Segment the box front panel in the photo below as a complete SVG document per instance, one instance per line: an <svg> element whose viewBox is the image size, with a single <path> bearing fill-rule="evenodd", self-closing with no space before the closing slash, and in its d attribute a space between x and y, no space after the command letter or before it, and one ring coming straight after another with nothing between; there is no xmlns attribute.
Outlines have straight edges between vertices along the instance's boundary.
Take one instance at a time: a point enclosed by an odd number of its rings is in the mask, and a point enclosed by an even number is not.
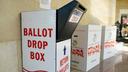
<svg viewBox="0 0 128 72"><path fill-rule="evenodd" d="M23 12L22 15L22 48L23 64L23 72L56 72L55 69L55 46L56 42L55 37L56 39L55 35L56 29L56 11L54 10L46 10L42 11L38 11L28 12Z"/></svg>
<svg viewBox="0 0 128 72"><path fill-rule="evenodd" d="M71 39L67 39L69 40L65 40L57 43L57 72L70 72L70 59L71 55L70 57L71 49Z"/></svg>
<svg viewBox="0 0 128 72"><path fill-rule="evenodd" d="M101 26L95 25L89 25L88 28L88 41L87 54L87 67L86 71L88 71L100 63L100 50L101 46L100 48L101 44Z"/></svg>
<svg viewBox="0 0 128 72"><path fill-rule="evenodd" d="M81 28L83 27L82 26L78 27L80 26L76 27L78 28L74 33L72 37L72 53L71 66L73 72L74 70L78 72L79 70L81 72L86 70L86 51L85 46L86 48L85 40L86 42L85 38L85 34L86 32L84 28L86 27Z"/></svg>
<svg viewBox="0 0 128 72"><path fill-rule="evenodd" d="M105 34L106 35L102 35L106 37L103 38L105 38L104 41L104 45L103 48L104 46L103 50L104 48L104 52L103 55L104 53L103 59L106 59L111 57L114 56L115 52L116 54L115 44L116 46L116 27L114 26L110 27L105 27L105 32L104 30Z"/></svg>

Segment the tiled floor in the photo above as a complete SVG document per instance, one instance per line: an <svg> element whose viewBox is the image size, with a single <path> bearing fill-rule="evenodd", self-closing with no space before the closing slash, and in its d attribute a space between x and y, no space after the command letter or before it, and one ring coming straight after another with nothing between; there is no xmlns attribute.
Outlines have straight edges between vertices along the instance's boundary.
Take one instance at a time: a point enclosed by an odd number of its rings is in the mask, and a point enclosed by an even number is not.
<svg viewBox="0 0 128 72"><path fill-rule="evenodd" d="M125 46L118 46L119 50L118 48L118 53L114 56L104 61L99 65L95 67L89 71L87 72L128 72L128 44L125 44Z"/></svg>
<svg viewBox="0 0 128 72"><path fill-rule="evenodd" d="M121 52L123 53L117 54L117 55L110 58L106 60L102 63L96 67L90 70L89 72L128 72L128 52L126 51ZM99 68L98 69L98 67L99 67Z"/></svg>
<svg viewBox="0 0 128 72"><path fill-rule="evenodd" d="M117 63L115 63L114 67L115 65L115 71L113 72L128 72L128 51L123 52L120 56L121 57L119 62Z"/></svg>
<svg viewBox="0 0 128 72"><path fill-rule="evenodd" d="M101 64L100 72L128 72L128 47L126 43L125 46L121 47L122 48L118 53L117 55L106 60Z"/></svg>

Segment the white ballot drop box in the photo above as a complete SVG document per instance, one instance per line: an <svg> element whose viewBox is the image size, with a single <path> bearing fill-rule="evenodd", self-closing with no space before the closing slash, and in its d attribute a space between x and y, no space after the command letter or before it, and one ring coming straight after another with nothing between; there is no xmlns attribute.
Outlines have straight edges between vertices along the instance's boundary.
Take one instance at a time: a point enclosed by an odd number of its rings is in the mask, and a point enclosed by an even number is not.
<svg viewBox="0 0 128 72"><path fill-rule="evenodd" d="M99 25L79 25L76 29L76 30L73 35L72 38L72 54L71 67L72 69L77 71L78 72L84 72L88 71L96 66L100 63L100 59L101 43L101 31L102 27Z"/></svg>
<svg viewBox="0 0 128 72"><path fill-rule="evenodd" d="M115 55L116 51L116 28L117 30L116 26L103 26L102 29L102 46L101 50L102 48L101 55L101 59L104 60L111 57Z"/></svg>

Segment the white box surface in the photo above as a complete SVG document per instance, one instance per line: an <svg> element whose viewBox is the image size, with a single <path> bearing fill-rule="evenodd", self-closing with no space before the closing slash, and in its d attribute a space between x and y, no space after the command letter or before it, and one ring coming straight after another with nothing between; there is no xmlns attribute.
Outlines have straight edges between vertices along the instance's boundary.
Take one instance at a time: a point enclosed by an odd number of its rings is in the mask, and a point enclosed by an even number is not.
<svg viewBox="0 0 128 72"><path fill-rule="evenodd" d="M70 72L70 59L71 39L66 40L56 43L56 10L42 10L40 11L26 12L22 12L22 43L22 47L23 65L23 72Z"/></svg>
<svg viewBox="0 0 128 72"><path fill-rule="evenodd" d="M102 53L101 57L102 55L102 60L104 60L111 57L115 55L116 51L116 26L103 26L102 31Z"/></svg>
<svg viewBox="0 0 128 72"><path fill-rule="evenodd" d="M72 61L71 66L72 68L77 70L81 72L85 72L88 71L100 63L100 54L101 38L101 29L102 27L98 25L81 25L80 27L79 25L73 35L72 40L73 45L72 46Z"/></svg>
<svg viewBox="0 0 128 72"><path fill-rule="evenodd" d="M70 39L68 40L67 40L60 42L57 43L57 72L70 72L70 60L71 46L71 39Z"/></svg>

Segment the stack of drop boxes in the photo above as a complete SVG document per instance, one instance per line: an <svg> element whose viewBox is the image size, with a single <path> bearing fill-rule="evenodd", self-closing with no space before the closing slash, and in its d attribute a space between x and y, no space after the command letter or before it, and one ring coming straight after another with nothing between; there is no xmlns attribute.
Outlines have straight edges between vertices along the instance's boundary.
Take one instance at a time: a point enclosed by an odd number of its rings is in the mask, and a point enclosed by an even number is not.
<svg viewBox="0 0 128 72"><path fill-rule="evenodd" d="M76 29L76 30L73 35L72 38L72 60L71 64L72 72L99 72L100 57L100 53L101 49L100 51L101 47L100 49L101 45L101 36L102 26L98 25L79 25Z"/></svg>
<svg viewBox="0 0 128 72"><path fill-rule="evenodd" d="M100 70L106 71L107 67L105 67L106 63L111 61L108 60L107 62L106 59L107 59L113 56L114 56L115 52L116 36L116 27L112 26L108 26L92 25L79 25L76 29L76 30L73 35L72 38L72 60L71 64L72 72L100 72ZM114 60L113 58L112 60ZM101 65L100 63L101 61ZM111 63L113 63L112 61Z"/></svg>

